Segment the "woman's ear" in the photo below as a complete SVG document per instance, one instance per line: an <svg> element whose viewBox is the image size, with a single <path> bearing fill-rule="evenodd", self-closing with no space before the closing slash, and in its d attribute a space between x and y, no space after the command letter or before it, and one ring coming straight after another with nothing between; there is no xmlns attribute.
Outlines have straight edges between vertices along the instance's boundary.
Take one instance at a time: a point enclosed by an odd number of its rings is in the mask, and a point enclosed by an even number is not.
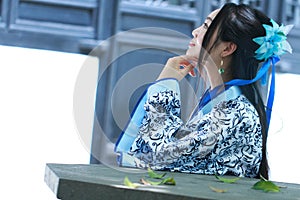
<svg viewBox="0 0 300 200"><path fill-rule="evenodd" d="M225 57L233 54L237 48L237 45L235 43L231 42L224 42L223 46L224 44L224 46L223 50L221 54L222 57Z"/></svg>

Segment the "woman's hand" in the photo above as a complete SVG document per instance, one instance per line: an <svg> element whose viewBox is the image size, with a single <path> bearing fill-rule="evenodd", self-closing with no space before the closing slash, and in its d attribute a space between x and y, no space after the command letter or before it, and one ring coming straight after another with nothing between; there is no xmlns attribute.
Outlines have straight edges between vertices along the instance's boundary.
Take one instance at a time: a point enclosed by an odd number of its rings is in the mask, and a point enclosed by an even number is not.
<svg viewBox="0 0 300 200"><path fill-rule="evenodd" d="M165 78L175 78L179 81L183 79L187 74L190 74L191 76L195 76L194 66L195 68L197 65L197 58L192 56L186 55L181 55L183 56L179 56L173 57L169 59L168 60L165 66L159 76L157 80L159 80Z"/></svg>

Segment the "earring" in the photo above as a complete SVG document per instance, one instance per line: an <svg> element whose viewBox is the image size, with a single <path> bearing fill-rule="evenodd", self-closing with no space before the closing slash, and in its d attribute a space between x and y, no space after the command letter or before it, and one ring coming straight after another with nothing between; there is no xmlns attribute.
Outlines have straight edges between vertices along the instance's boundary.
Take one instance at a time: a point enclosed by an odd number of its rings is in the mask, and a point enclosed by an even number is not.
<svg viewBox="0 0 300 200"><path fill-rule="evenodd" d="M220 68L218 70L219 74L223 74L225 71L222 67L224 63L222 58L220 65Z"/></svg>

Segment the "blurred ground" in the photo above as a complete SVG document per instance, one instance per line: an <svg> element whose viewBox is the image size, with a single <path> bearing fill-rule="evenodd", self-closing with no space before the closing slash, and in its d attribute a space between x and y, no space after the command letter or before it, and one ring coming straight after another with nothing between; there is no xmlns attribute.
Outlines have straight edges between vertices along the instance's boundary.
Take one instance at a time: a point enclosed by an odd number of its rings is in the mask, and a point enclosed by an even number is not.
<svg viewBox="0 0 300 200"><path fill-rule="evenodd" d="M9 199L36 199L51 200L56 199L53 193L44 182L44 169L46 163L89 163L88 144L84 145L78 134L74 120L73 111L73 92L76 81L82 67L87 58L85 55L12 47L0 46L0 122L0 132L3 137L0 141L1 167L2 197ZM297 172L300 135L298 130L300 108L298 104L300 95L297 91L297 87L300 83L300 76L291 74L277 74L276 97L274 104L274 112L269 138L269 159L271 170L271 179L277 181L300 183L300 174ZM84 130L88 139L92 131L93 107L93 97L87 98L86 112L91 118L84 118L87 125ZM90 65L91 84L96 84L97 73L97 65Z"/></svg>

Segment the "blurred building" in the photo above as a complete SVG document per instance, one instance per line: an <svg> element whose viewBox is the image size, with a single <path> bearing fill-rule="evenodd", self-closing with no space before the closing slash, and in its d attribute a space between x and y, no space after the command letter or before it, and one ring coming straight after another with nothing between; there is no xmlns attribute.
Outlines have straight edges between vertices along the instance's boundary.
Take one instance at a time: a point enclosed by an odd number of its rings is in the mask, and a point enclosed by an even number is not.
<svg viewBox="0 0 300 200"><path fill-rule="evenodd" d="M7 45L20 46L53 50L88 54L91 50L102 41L119 32L142 27L159 27L174 30L189 36L192 30L196 27L201 24L206 16L210 11L219 7L226 2L245 3L261 10L279 23L290 24L296 24L291 34L290 40L295 50L295 55L292 60L289 55L287 66L283 66L281 70L285 72L300 73L300 69L296 66L299 50L298 39L300 35L299 31L300 17L300 0L279 0L275 1L269 0L71 0L0 0L0 44ZM147 38L150 40L155 40L155 38Z"/></svg>

